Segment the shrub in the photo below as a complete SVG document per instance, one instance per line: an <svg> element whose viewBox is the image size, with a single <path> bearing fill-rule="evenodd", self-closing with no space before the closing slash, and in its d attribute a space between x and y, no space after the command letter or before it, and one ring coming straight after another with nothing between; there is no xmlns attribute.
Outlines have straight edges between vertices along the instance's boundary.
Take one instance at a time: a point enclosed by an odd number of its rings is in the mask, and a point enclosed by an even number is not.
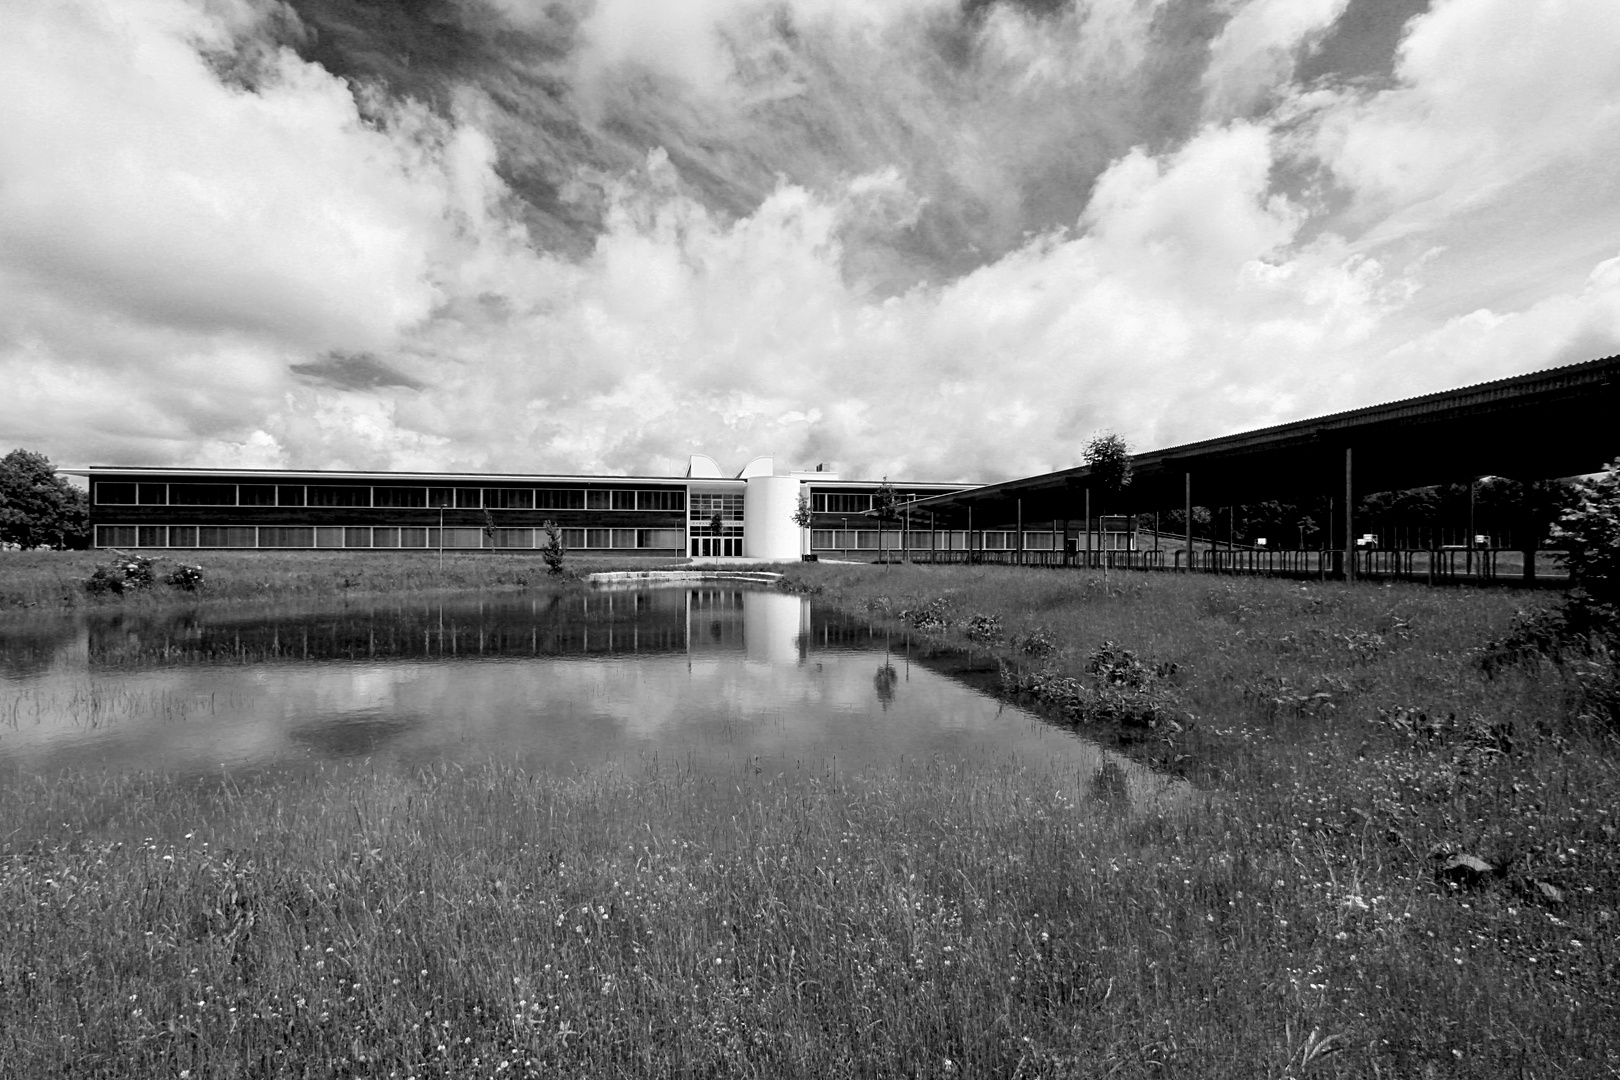
<svg viewBox="0 0 1620 1080"><path fill-rule="evenodd" d="M1000 616L994 614L974 613L968 617L964 625L965 632L971 640L984 644L992 643L1000 639L1002 631Z"/></svg>
<svg viewBox="0 0 1620 1080"><path fill-rule="evenodd" d="M1112 723L1127 731L1180 731L1188 718L1162 680L1161 672L1167 675L1175 669L1173 665L1144 666L1131 652L1106 643L1093 654L1087 668L1088 679L1078 679L1047 671L1020 672L1003 667L1000 680L1004 691L1028 696L1058 711L1075 723Z"/></svg>
<svg viewBox="0 0 1620 1080"><path fill-rule="evenodd" d="M1019 651L1027 655L1041 657L1051 656L1058 650L1058 642L1051 632L1045 626L1036 626L1016 641L1016 646Z"/></svg>
<svg viewBox="0 0 1620 1080"><path fill-rule="evenodd" d="M1558 558L1569 573L1575 589L1574 600L1578 606L1601 606L1612 625L1614 612L1620 605L1620 460L1608 464L1603 472L1573 485L1573 504L1564 514L1556 528L1562 550Z"/></svg>
<svg viewBox="0 0 1620 1080"><path fill-rule="evenodd" d="M915 629L927 633L939 633L948 629L951 621L950 617L949 602L943 598L933 598L924 603L904 608L898 613L898 618Z"/></svg>
<svg viewBox="0 0 1620 1080"><path fill-rule="evenodd" d="M174 566L165 577L165 583L174 588L189 592L195 592L201 590L205 585L204 573L202 567L190 564L180 563Z"/></svg>
<svg viewBox="0 0 1620 1080"><path fill-rule="evenodd" d="M1620 677L1613 657L1620 651L1620 461L1611 462L1601 474L1571 486L1571 504L1560 520L1556 533L1562 549L1558 558L1570 574L1572 586L1561 609L1520 613L1504 637L1486 642L1478 661L1488 677L1514 665L1533 666L1545 660L1573 672L1581 687L1588 714L1614 721L1620 718Z"/></svg>
<svg viewBox="0 0 1620 1080"><path fill-rule="evenodd" d="M561 530L553 520L545 520L541 526L546 536L546 542L540 547L540 552L549 572L555 576L564 573L564 557L566 553L561 537Z"/></svg>
<svg viewBox="0 0 1620 1080"><path fill-rule="evenodd" d="M155 583L154 567L156 560L150 557L116 552L114 561L97 567L83 583L85 590L93 595L115 594L120 596L127 591L148 588Z"/></svg>
<svg viewBox="0 0 1620 1080"><path fill-rule="evenodd" d="M109 567L103 566L96 568L83 583L83 587L90 595L123 594L125 587L122 574Z"/></svg>

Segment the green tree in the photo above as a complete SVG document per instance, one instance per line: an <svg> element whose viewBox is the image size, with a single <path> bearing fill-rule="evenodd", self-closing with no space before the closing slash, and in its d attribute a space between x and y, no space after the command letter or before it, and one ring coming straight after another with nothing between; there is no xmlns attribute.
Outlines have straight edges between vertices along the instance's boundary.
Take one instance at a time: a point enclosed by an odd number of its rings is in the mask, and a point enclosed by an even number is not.
<svg viewBox="0 0 1620 1080"><path fill-rule="evenodd" d="M1558 523L1556 533L1561 550L1560 558L1578 592L1577 601L1602 606L1611 614L1620 606L1620 459L1607 465L1605 471L1573 485L1571 502Z"/></svg>
<svg viewBox="0 0 1620 1080"><path fill-rule="evenodd" d="M901 501L899 496L885 476L874 493L872 500L872 510L879 523L879 557L884 558L884 547L885 527L889 524L899 521L900 517L899 508Z"/></svg>
<svg viewBox="0 0 1620 1080"><path fill-rule="evenodd" d="M546 542L540 547L540 553L551 574L558 575L563 573L566 550L562 540L561 530L555 521L547 519L543 522L541 527L546 537Z"/></svg>
<svg viewBox="0 0 1620 1080"><path fill-rule="evenodd" d="M85 493L58 476L45 455L18 448L0 460L0 543L13 544L23 548L82 548L88 545L88 501Z"/></svg>
<svg viewBox="0 0 1620 1080"><path fill-rule="evenodd" d="M1083 450L1082 458L1090 470L1090 481L1103 500L1112 501L1122 496L1133 480L1133 467L1129 445L1120 435L1106 431L1091 439Z"/></svg>
<svg viewBox="0 0 1620 1080"><path fill-rule="evenodd" d="M803 531L810 529L814 520L812 504L808 489L801 488L795 509L791 515L791 519L801 532L801 555L805 554L807 550L803 536Z"/></svg>
<svg viewBox="0 0 1620 1080"><path fill-rule="evenodd" d="M1122 436L1106 431L1090 439L1081 455L1090 470L1089 482L1099 495L1099 511L1106 511L1123 496L1133 480L1133 467L1129 446ZM1107 562L1104 560L1104 573L1107 577ZM1087 521L1087 529L1091 529L1091 523Z"/></svg>

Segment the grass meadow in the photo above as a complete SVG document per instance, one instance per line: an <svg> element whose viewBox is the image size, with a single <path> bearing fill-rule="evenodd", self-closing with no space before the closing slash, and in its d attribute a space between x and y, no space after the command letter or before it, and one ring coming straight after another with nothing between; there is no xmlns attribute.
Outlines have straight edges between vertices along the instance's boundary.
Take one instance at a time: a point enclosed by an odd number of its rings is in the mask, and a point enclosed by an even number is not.
<svg viewBox="0 0 1620 1080"><path fill-rule="evenodd" d="M1104 641L1136 655L1164 721L1145 728L1079 721L1196 783L1198 795L1176 809L1132 807L1103 774L1076 801L1061 778L994 759L928 762L859 774L746 770L728 778L639 765L563 778L500 765L390 773L359 765L294 776L4 775L0 779L0 1076L1361 1077L1614 1076L1620 1069L1620 741L1595 706L1595 666L1545 663L1484 674L1481 646L1547 595L1030 570L802 565L788 584L897 628L922 625L941 643L996 650L1012 667L1085 684Z"/></svg>
<svg viewBox="0 0 1620 1080"><path fill-rule="evenodd" d="M97 567L114 560L109 551L58 552L42 551L0 551L0 611L32 609L49 610L104 605L125 606L173 603L178 600L268 601L343 595L387 595L435 590L516 589L548 581L548 571L538 552L531 554L445 552L442 561L436 551L390 552L309 552L144 551L161 556L154 569L159 581L148 589L100 598L88 594L83 585ZM563 577L572 579L598 570L682 565L684 560L568 555ZM168 571L181 564L202 565L206 585L196 593L183 592L161 583Z"/></svg>

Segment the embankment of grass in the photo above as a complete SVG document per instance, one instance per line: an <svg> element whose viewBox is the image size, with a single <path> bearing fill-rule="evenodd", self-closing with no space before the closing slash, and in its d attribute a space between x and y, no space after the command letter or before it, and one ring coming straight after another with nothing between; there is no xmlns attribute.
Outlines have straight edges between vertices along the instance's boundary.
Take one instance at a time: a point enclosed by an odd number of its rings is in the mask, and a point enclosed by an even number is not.
<svg viewBox="0 0 1620 1080"><path fill-rule="evenodd" d="M802 567L794 582L883 619L938 599L961 615L941 636L964 634L970 615L1000 616L1002 655L1081 679L1102 640L1176 667L1160 687L1189 718L1185 731L1152 730L1139 749L1215 763L1199 796L1177 811L1128 806L1122 786L1098 775L1078 802L1054 776L985 758L849 775L748 769L728 778L634 769L558 778L500 767L179 780L160 777L4 777L0 797L0 1075L212 1075L1047 1076L1603 1076L1620 1067L1620 749L1611 731L1584 713L1583 671L1551 664L1486 677L1475 660L1480 642L1503 631L1521 599L1498 593L1320 586L967 568ZM1039 626L1058 647L1038 659L1018 649ZM1489 869L1448 864L1466 853Z"/></svg>
<svg viewBox="0 0 1620 1080"><path fill-rule="evenodd" d="M183 552L163 557L156 567L160 580L177 563L202 566L206 585L197 593L161 584L112 596L90 596L83 585L97 567L110 562L114 556L104 551L68 552L0 552L0 611L23 609L67 609L85 606L166 604L171 602L280 600L334 595L386 595L460 589L513 589L555 581L538 554L445 554L442 563L437 552ZM684 560L570 556L565 563L565 581L601 570L657 568L684 564Z"/></svg>

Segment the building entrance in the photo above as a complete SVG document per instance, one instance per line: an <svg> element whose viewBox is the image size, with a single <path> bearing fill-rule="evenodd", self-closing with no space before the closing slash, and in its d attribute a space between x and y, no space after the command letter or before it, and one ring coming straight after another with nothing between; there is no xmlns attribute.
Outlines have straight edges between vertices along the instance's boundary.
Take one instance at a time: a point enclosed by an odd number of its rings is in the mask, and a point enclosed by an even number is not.
<svg viewBox="0 0 1620 1080"><path fill-rule="evenodd" d="M691 538L691 555L695 557L741 557L743 553L743 538L741 533L717 535L709 535L694 533Z"/></svg>

